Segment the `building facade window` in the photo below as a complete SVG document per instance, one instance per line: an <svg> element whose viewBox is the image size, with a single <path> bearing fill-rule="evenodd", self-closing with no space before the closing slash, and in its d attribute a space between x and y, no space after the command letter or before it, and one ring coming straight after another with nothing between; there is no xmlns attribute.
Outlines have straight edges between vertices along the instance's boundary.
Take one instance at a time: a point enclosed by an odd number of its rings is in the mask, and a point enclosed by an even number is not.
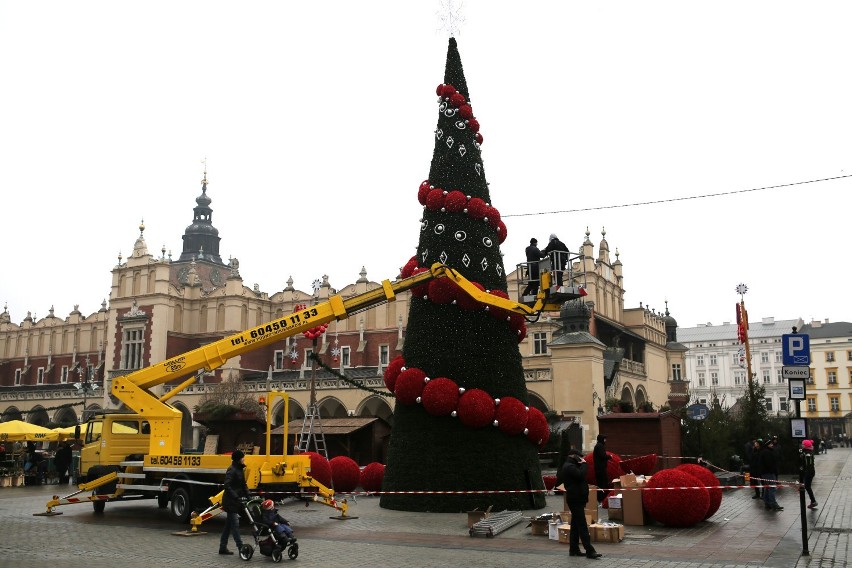
<svg viewBox="0 0 852 568"><path fill-rule="evenodd" d="M40 384L44 384L44 368L40 366L37 370L37 384L42 385Z"/></svg>
<svg viewBox="0 0 852 568"><path fill-rule="evenodd" d="M712 372L711 375L711 385L716 386L719 384L718 373L716 372Z"/></svg>
<svg viewBox="0 0 852 568"><path fill-rule="evenodd" d="M15 372L15 377L14 382L15 386L17 386L21 385L22 373L21 369L16 369Z"/></svg>
<svg viewBox="0 0 852 568"><path fill-rule="evenodd" d="M717 366L717 356L714 354L709 356L709 365L714 367Z"/></svg>
<svg viewBox="0 0 852 568"><path fill-rule="evenodd" d="M143 328L125 328L123 335L123 358L123 369L130 370L142 369L143 353Z"/></svg>
<svg viewBox="0 0 852 568"><path fill-rule="evenodd" d="M831 412L839 412L840 408L840 401L839 396L833 396L829 397L830 408Z"/></svg>
<svg viewBox="0 0 852 568"><path fill-rule="evenodd" d="M681 365L678 363L673 363L672 366L672 380L679 381L683 380L682 379Z"/></svg>
<svg viewBox="0 0 852 568"><path fill-rule="evenodd" d="M852 350L848 351L847 352L847 361L852 361Z"/></svg>
<svg viewBox="0 0 852 568"><path fill-rule="evenodd" d="M389 362L389 345L379 345L379 364L382 366L387 366Z"/></svg>
<svg viewBox="0 0 852 568"><path fill-rule="evenodd" d="M814 384L813 372L810 372L806 380L806 383L809 384Z"/></svg>
<svg viewBox="0 0 852 568"><path fill-rule="evenodd" d="M767 411L773 411L773 402L771 397L767 397L765 398L764 399L764 405Z"/></svg>
<svg viewBox="0 0 852 568"><path fill-rule="evenodd" d="M828 362L834 362L835 360L835 354L833 351L829 351L825 353L825 361Z"/></svg>
<svg viewBox="0 0 852 568"><path fill-rule="evenodd" d="M788 410L787 405L787 398L782 396L783 397L779 397L779 408L780 410L785 412Z"/></svg>
<svg viewBox="0 0 852 568"><path fill-rule="evenodd" d="M344 367L349 367L351 363L350 362L350 346L342 346L341 349L341 365Z"/></svg>
<svg viewBox="0 0 852 568"><path fill-rule="evenodd" d="M274 359L273 366L275 370L284 370L284 362L285 356L283 350L274 350Z"/></svg>
<svg viewBox="0 0 852 568"><path fill-rule="evenodd" d="M764 384L771 384L771 371L767 369L762 370L762 380Z"/></svg>
<svg viewBox="0 0 852 568"><path fill-rule="evenodd" d="M768 364L769 362L769 353L767 352L761 352L760 356L762 365L763 364Z"/></svg>
<svg viewBox="0 0 852 568"><path fill-rule="evenodd" d="M61 367L60 376L60 383L65 384L68 382L68 377L69 369L67 365L65 365Z"/></svg>
<svg viewBox="0 0 852 568"><path fill-rule="evenodd" d="M782 352L775 351L775 362L778 363L782 363L783 361Z"/></svg>
<svg viewBox="0 0 852 568"><path fill-rule="evenodd" d="M837 371L833 369L831 370L827 370L827 381L829 385L836 385L837 383Z"/></svg>
<svg viewBox="0 0 852 568"><path fill-rule="evenodd" d="M706 385L705 377L705 373L699 371L698 376L698 383L700 387L705 387Z"/></svg>
<svg viewBox="0 0 852 568"><path fill-rule="evenodd" d="M303 366L304 367L306 368L311 367L311 358L313 353L313 349L311 348L306 348L305 351L305 356Z"/></svg>
<svg viewBox="0 0 852 568"><path fill-rule="evenodd" d="M698 355L697 358L697 366L703 367L705 362L704 360L704 356L702 355Z"/></svg>
<svg viewBox="0 0 852 568"><path fill-rule="evenodd" d="M807 408L808 412L815 412L817 408L816 404L816 400L815 397L808 397L807 400Z"/></svg>
<svg viewBox="0 0 852 568"><path fill-rule="evenodd" d="M781 369L777 369L776 372L776 383L781 384L785 383L784 382L784 381Z"/></svg>
<svg viewBox="0 0 852 568"><path fill-rule="evenodd" d="M547 332L538 332L533 334L533 355L542 355L547 353Z"/></svg>

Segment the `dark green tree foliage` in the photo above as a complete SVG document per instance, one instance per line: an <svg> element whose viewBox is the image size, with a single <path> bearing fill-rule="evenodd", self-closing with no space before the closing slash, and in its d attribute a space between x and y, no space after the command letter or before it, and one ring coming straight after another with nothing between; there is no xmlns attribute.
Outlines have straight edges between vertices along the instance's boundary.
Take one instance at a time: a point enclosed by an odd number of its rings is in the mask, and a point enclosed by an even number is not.
<svg viewBox="0 0 852 568"><path fill-rule="evenodd" d="M536 446L524 435L509 436L493 426L478 429L466 427L456 418L431 416L419 405L395 405L394 426L389 447L383 490L388 492L426 490L439 491L544 489ZM466 311L453 304L441 305L416 296L411 303L403 355L407 367L421 368L431 378L447 377L466 389L481 388L495 398L510 396L529 404L516 334L506 322L483 311ZM424 210L416 259L421 267L440 261L460 271L467 279L482 284L486 290L507 290L506 275L496 230L485 221L472 219L465 214ZM459 190L468 196L480 198L492 205L480 152L471 129L456 126L461 117L440 110L429 177L430 185L450 191ZM492 507L494 511L539 508L546 506L542 493L511 493L478 495L425 495L383 494L381 507L412 511L455 512ZM455 39L449 41L444 81L465 96L475 113L477 107L470 100Z"/></svg>

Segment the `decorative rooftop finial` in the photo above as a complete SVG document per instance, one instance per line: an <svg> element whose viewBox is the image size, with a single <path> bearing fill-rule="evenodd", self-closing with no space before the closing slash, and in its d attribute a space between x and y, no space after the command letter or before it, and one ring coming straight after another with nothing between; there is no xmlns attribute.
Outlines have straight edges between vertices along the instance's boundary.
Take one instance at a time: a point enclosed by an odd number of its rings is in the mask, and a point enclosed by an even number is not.
<svg viewBox="0 0 852 568"><path fill-rule="evenodd" d="M164 259L166 254L166 248L165 244L163 244L161 250L162 256L160 257Z"/></svg>
<svg viewBox="0 0 852 568"><path fill-rule="evenodd" d="M736 286L736 293L738 293L741 297L741 301L743 296L747 293L748 289L747 285L743 283L741 283Z"/></svg>
<svg viewBox="0 0 852 568"><path fill-rule="evenodd" d="M203 186L206 186L208 182L207 177L207 159L206 157L200 162L204 165L203 176L202 182Z"/></svg>
<svg viewBox="0 0 852 568"><path fill-rule="evenodd" d="M665 304L665 315L668 316L670 315L668 307L668 303L667 299L664 300Z"/></svg>
<svg viewBox="0 0 852 568"><path fill-rule="evenodd" d="M602 227L602 231L601 233L603 238L605 238L606 234L606 232L605 227Z"/></svg>
<svg viewBox="0 0 852 568"><path fill-rule="evenodd" d="M616 248L615 253L616 259L619 260L619 256L620 254L618 248Z"/></svg>
<svg viewBox="0 0 852 568"><path fill-rule="evenodd" d="M140 234L140 238L142 238L145 228L144 222L144 218L142 219L141 220L139 226Z"/></svg>
<svg viewBox="0 0 852 568"><path fill-rule="evenodd" d="M120 267L122 259L123 258L122 255L121 251L119 251L118 256L118 264Z"/></svg>

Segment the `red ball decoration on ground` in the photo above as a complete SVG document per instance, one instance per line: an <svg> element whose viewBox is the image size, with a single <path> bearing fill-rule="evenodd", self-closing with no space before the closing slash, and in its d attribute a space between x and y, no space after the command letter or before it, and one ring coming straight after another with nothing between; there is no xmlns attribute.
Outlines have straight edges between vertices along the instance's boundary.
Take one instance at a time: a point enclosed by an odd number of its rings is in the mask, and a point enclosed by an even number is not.
<svg viewBox="0 0 852 568"><path fill-rule="evenodd" d="M398 377L394 389L394 393L398 403L405 404L415 404L418 397L420 397L424 387L425 372L417 368L409 368L401 372Z"/></svg>
<svg viewBox="0 0 852 568"><path fill-rule="evenodd" d="M439 278L429 282L428 289L428 295L431 301L438 304L448 304L457 299L459 293L464 294L453 281L448 278Z"/></svg>
<svg viewBox="0 0 852 568"><path fill-rule="evenodd" d="M500 403L496 406L495 418L498 422L498 426L500 430L508 435L517 435L522 433L527 426L528 416L528 412L525 404L515 397L500 397Z"/></svg>
<svg viewBox="0 0 852 568"><path fill-rule="evenodd" d="M392 360L386 368L384 372L384 381L385 385L390 392L394 392L394 388L398 377L402 368L406 365L401 354Z"/></svg>
<svg viewBox="0 0 852 568"><path fill-rule="evenodd" d="M494 418L495 406L493 398L486 392L480 389L467 390L459 399L458 408L458 416L462 423L467 426L473 428L481 428L491 424Z"/></svg>
<svg viewBox="0 0 852 568"><path fill-rule="evenodd" d="M546 491L552 491L556 484L556 475L543 475L542 477Z"/></svg>
<svg viewBox="0 0 852 568"><path fill-rule="evenodd" d="M356 489L360 481L360 469L357 463L352 459L346 456L338 456L333 458L329 461L334 487L335 493L351 493Z"/></svg>
<svg viewBox="0 0 852 568"><path fill-rule="evenodd" d="M527 437L532 443L538 446L542 446L547 443L550 433L546 418L541 411L533 407L529 407L527 426Z"/></svg>
<svg viewBox="0 0 852 568"><path fill-rule="evenodd" d="M609 480L618 478L625 473L622 468L620 456L611 452L606 453L613 458L607 461L607 476ZM586 462L588 463L587 478L587 482L593 484L597 483L594 466L594 457L593 453L589 453L585 457Z"/></svg>
<svg viewBox="0 0 852 568"><path fill-rule="evenodd" d="M445 196L444 205L447 212L457 213L462 212L467 204L467 198L463 192L456 190L452 190Z"/></svg>
<svg viewBox="0 0 852 568"><path fill-rule="evenodd" d="M711 471L697 464L682 464L674 468L683 471L699 479L707 489L710 500L709 506L704 518L706 520L716 513L721 505L723 494L722 490L719 486L719 480Z"/></svg>
<svg viewBox="0 0 852 568"><path fill-rule="evenodd" d="M469 217L476 220L482 220L485 216L487 206L484 200L474 197L468 201L467 206L467 213Z"/></svg>
<svg viewBox="0 0 852 568"><path fill-rule="evenodd" d="M459 397L458 385L450 379L441 377L432 380L425 384L421 397L421 401L424 408L429 414L436 416L447 416L458 407Z"/></svg>
<svg viewBox="0 0 852 568"><path fill-rule="evenodd" d="M306 452L305 454L310 457L311 476L319 482L328 487L332 487L332 477L331 470L328 459L321 455L315 452Z"/></svg>
<svg viewBox="0 0 852 568"><path fill-rule="evenodd" d="M657 454L650 454L646 455L620 461L622 469L625 473L634 473L638 475L651 476L657 469L657 462L658 458Z"/></svg>
<svg viewBox="0 0 852 568"><path fill-rule="evenodd" d="M384 465L378 462L372 462L363 469L360 474L360 485L366 492L376 492L381 491L385 467Z"/></svg>
<svg viewBox="0 0 852 568"><path fill-rule="evenodd" d="M643 505L650 515L659 522L667 526L678 527L691 527L703 520L709 508L710 500L709 493L699 479L680 469L663 469L652 476L648 482L647 487L654 488L677 488L688 487L697 489L642 490Z"/></svg>
<svg viewBox="0 0 852 568"><path fill-rule="evenodd" d="M457 299L457 304L462 310L473 311L483 309L483 305L477 300L465 292L460 290ZM484 286L477 282L470 282L480 290L484 292Z"/></svg>
<svg viewBox="0 0 852 568"><path fill-rule="evenodd" d="M435 188L429 191L426 200L426 207L433 211L439 211L444 205L444 193L442 189Z"/></svg>

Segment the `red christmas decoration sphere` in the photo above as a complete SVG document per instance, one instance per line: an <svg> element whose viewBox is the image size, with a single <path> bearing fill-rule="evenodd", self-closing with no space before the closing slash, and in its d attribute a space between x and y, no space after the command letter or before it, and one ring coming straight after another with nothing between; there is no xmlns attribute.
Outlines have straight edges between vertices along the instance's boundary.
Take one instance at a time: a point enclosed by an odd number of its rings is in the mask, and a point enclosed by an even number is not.
<svg viewBox="0 0 852 568"><path fill-rule="evenodd" d="M534 444L538 446L542 446L547 443L550 433L546 418L541 411L533 407L529 407L527 426L526 425L528 439Z"/></svg>
<svg viewBox="0 0 852 568"><path fill-rule="evenodd" d="M467 119L473 119L473 112L471 106L467 104L464 104L459 107L459 113L462 118Z"/></svg>
<svg viewBox="0 0 852 568"><path fill-rule="evenodd" d="M446 196L444 202L444 207L448 212L457 213L462 212L467 204L467 198L465 194L458 190L452 190Z"/></svg>
<svg viewBox="0 0 852 568"><path fill-rule="evenodd" d="M448 278L439 278L429 282L428 289L428 296L434 303L441 304L448 304L453 302L457 298L459 293L463 293L453 281Z"/></svg>
<svg viewBox="0 0 852 568"><path fill-rule="evenodd" d="M328 459L321 455L315 452L307 452L302 455L308 455L310 459L311 476L326 487L332 487L332 477L331 470Z"/></svg>
<svg viewBox="0 0 852 568"><path fill-rule="evenodd" d="M329 461L333 482L333 486L336 493L351 493L357 488L360 481L360 469L357 463L352 459L346 456L338 456L333 458Z"/></svg>
<svg viewBox="0 0 852 568"><path fill-rule="evenodd" d="M517 435L522 433L527 426L528 416L528 412L525 404L516 398L515 397L501 397L499 405L497 405L495 415L500 430L508 435Z"/></svg>
<svg viewBox="0 0 852 568"><path fill-rule="evenodd" d="M501 216L499 212L496 208L490 206L486 208L486 213L485 215L488 220L488 223L492 228L497 229L501 220Z"/></svg>
<svg viewBox="0 0 852 568"><path fill-rule="evenodd" d="M674 468L684 471L700 480L703 485L707 488L710 500L708 510L705 514L704 519L708 519L717 512L721 504L723 495L722 489L719 488L719 480L711 471L697 464L682 464Z"/></svg>
<svg viewBox="0 0 852 568"><path fill-rule="evenodd" d="M638 475L651 476L657 469L657 454L650 454L621 461L621 467L625 473L634 473Z"/></svg>
<svg viewBox="0 0 852 568"><path fill-rule="evenodd" d="M432 189L430 185L428 180L424 180L426 181L422 182L418 190L418 200L421 205L426 205L426 199L428 194Z"/></svg>
<svg viewBox="0 0 852 568"><path fill-rule="evenodd" d="M459 394L458 385L450 379L441 377L432 380L425 384L421 397L422 405L429 414L436 416L447 416L453 411L457 409L459 401Z"/></svg>
<svg viewBox="0 0 852 568"><path fill-rule="evenodd" d="M464 96L460 93L456 92L449 96L450 102L454 107L458 107L465 104L466 100Z"/></svg>
<svg viewBox="0 0 852 568"><path fill-rule="evenodd" d="M482 199L475 197L468 201L467 206L467 213L470 218L477 220L483 219L485 217L487 205Z"/></svg>
<svg viewBox="0 0 852 568"><path fill-rule="evenodd" d="M525 321L517 331L518 337L518 343L522 342L526 337L527 335L527 328L525 323Z"/></svg>
<svg viewBox="0 0 852 568"><path fill-rule="evenodd" d="M682 470L676 469L664 469L653 475L647 483L648 488L677 488L688 487L697 489L643 490L642 495L643 506L654 519L665 525L675 527L691 527L703 520L709 508L710 500L709 493L699 479Z"/></svg>
<svg viewBox="0 0 852 568"><path fill-rule="evenodd" d="M509 317L510 312L502 308L491 306L489 310L490 315L496 319L506 321ZM508 295L505 291L495 289L490 291L490 294L501 298L508 299Z"/></svg>
<svg viewBox="0 0 852 568"><path fill-rule="evenodd" d="M477 132L474 137L475 141L479 144L481 145L483 142L483 138L481 134L482 133Z"/></svg>
<svg viewBox="0 0 852 568"><path fill-rule="evenodd" d="M435 188L429 191L427 195L426 202L426 207L433 211L439 211L444 205L444 194L442 189Z"/></svg>
<svg viewBox="0 0 852 568"><path fill-rule="evenodd" d="M405 362L401 354L393 359L385 369L384 374L384 381L385 385L390 392L394 392L395 384L403 366L405 366Z"/></svg>
<svg viewBox="0 0 852 568"><path fill-rule="evenodd" d="M497 230L498 240L501 245L507 237L507 229L505 223L501 220L498 224Z"/></svg>
<svg viewBox="0 0 852 568"><path fill-rule="evenodd" d="M607 463L606 475L608 480L618 478L625 474L621 466L621 461L620 456L611 452L606 452L611 458ZM588 463L587 476L587 482L591 484L596 484L597 482L595 475L594 461L594 457L593 453L589 453L585 457L586 462Z"/></svg>
<svg viewBox="0 0 852 568"><path fill-rule="evenodd" d="M371 492L381 491L385 467L384 465L379 462L372 462L365 467L361 472L360 477L360 484L364 491Z"/></svg>
<svg viewBox="0 0 852 568"><path fill-rule="evenodd" d="M473 428L481 428L491 424L494 418L495 408L495 404L493 399L486 391L479 389L471 389L464 392L459 399L458 408L458 416L462 423L467 426Z"/></svg>
<svg viewBox="0 0 852 568"><path fill-rule="evenodd" d="M474 118L470 118L468 121L468 127L475 133L479 131L480 125L478 121Z"/></svg>
<svg viewBox="0 0 852 568"><path fill-rule="evenodd" d="M401 271L401 275L403 278L407 278L411 276L415 268L417 268L418 263L416 257L412 256L410 260L404 265Z"/></svg>
<svg viewBox="0 0 852 568"><path fill-rule="evenodd" d="M418 397L420 397L424 387L424 379L426 376L425 372L417 368L408 368L401 372L397 378L394 389L394 393L398 403L410 405L416 403Z"/></svg>

